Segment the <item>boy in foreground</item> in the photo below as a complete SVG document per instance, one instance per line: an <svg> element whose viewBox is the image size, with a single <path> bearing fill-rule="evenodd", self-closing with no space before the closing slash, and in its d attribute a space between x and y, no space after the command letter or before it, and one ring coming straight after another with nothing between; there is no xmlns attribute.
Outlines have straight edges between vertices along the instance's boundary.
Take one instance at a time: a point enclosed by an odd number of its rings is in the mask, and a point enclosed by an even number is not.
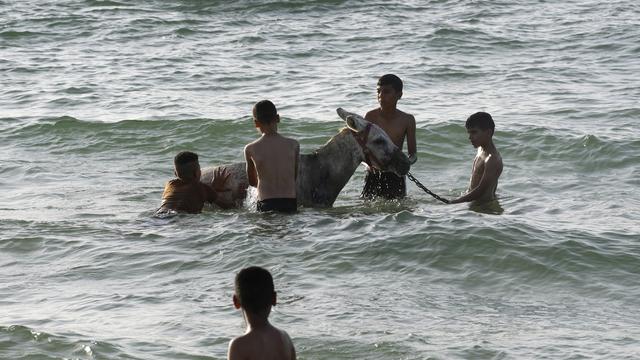
<svg viewBox="0 0 640 360"><path fill-rule="evenodd" d="M400 78L392 74L386 74L379 78L377 85L377 96L380 107L366 113L365 119L381 127L398 147L402 150L405 138L407 139L407 150L411 164L415 163L417 159L416 138L416 125L414 116L397 109L397 103L402 96L403 83ZM390 172L382 172L368 167L366 174L364 188L360 197L370 199L381 196L387 199L398 199L406 196L406 187L405 178Z"/></svg>
<svg viewBox="0 0 640 360"><path fill-rule="evenodd" d="M248 328L245 334L234 339L230 342L228 350L228 360L296 360L295 349L291 340L286 332L275 327L269 323L268 318L272 306L276 306L276 294L271 274L265 269L258 267L249 267L241 270L235 277L235 293L233 297L233 302L236 309L241 309Z"/></svg>
<svg viewBox="0 0 640 360"><path fill-rule="evenodd" d="M215 172L212 187L200 182L201 172L197 154L188 151L184 151L177 154L174 159L174 173L177 178L169 181L166 185L162 197L162 202L160 207L156 212L164 212L171 210L187 213L199 213L201 212L205 202L214 203L223 208L228 208L234 205L219 197L217 193L227 191L224 186L229 175L227 171L219 168Z"/></svg>
<svg viewBox="0 0 640 360"><path fill-rule="evenodd" d="M270 100L262 100L255 104L253 108L254 125L263 134L259 139L245 146L244 150L246 163L246 168L249 185L257 188L258 194L257 211L296 212L297 208L296 180L298 168L299 150L299 144L296 140L284 137L278 133L277 128L280 118L275 106Z"/></svg>
<svg viewBox="0 0 640 360"><path fill-rule="evenodd" d="M472 172L469 186L467 192L462 196L450 201L450 203L475 202L486 202L495 199L495 195L499 177L502 173L503 167L502 159L492 140L492 137L494 133L495 125L491 115L485 112L476 112L467 119L465 126L471 143L478 151L473 163Z"/></svg>

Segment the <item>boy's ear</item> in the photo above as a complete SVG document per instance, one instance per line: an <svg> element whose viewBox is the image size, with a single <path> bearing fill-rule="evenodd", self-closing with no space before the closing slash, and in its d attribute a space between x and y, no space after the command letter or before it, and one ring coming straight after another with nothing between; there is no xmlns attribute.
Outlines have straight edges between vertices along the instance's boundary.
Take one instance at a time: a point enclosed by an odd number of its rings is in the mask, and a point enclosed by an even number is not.
<svg viewBox="0 0 640 360"><path fill-rule="evenodd" d="M240 301L239 300L235 294L233 296L233 302L234 306L236 309L240 309L241 307Z"/></svg>
<svg viewBox="0 0 640 360"><path fill-rule="evenodd" d="M276 114L276 123L279 123L280 122L280 118L279 114Z"/></svg>
<svg viewBox="0 0 640 360"><path fill-rule="evenodd" d="M260 125L258 121L254 119L254 124L255 128L260 128Z"/></svg>
<svg viewBox="0 0 640 360"><path fill-rule="evenodd" d="M277 302L277 292L274 291L272 297L272 306L276 306Z"/></svg>

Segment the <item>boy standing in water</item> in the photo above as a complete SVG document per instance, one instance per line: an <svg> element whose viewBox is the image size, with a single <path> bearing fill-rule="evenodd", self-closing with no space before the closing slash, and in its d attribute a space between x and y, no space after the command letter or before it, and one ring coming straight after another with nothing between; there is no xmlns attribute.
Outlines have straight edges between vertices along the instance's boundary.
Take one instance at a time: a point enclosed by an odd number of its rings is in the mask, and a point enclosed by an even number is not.
<svg viewBox="0 0 640 360"><path fill-rule="evenodd" d="M493 142L492 137L494 133L495 125L491 115L485 112L477 112L470 116L467 120L465 125L471 144L478 149L473 164L470 182L467 192L462 196L450 201L450 203L457 203L474 201L483 202L494 200L499 178L503 169L503 164L502 159Z"/></svg>
<svg viewBox="0 0 640 360"><path fill-rule="evenodd" d="M249 267L241 270L235 277L235 293L233 297L233 302L236 309L241 309L248 328L245 334L232 340L229 345L228 352L228 360L296 360L295 349L291 340L286 332L275 327L269 323L268 318L272 306L276 306L276 294L271 274L265 269L258 267Z"/></svg>
<svg viewBox="0 0 640 360"><path fill-rule="evenodd" d="M280 119L274 104L266 99L255 104L253 108L253 117L255 126L263 134L259 139L245 146L244 150L246 163L246 168L249 185L257 187L258 196L257 211L295 212L297 208L296 189L296 182L299 154L299 143L295 140L281 136L277 131L277 125Z"/></svg>
<svg viewBox="0 0 640 360"><path fill-rule="evenodd" d="M414 116L397 109L397 103L402 96L403 83L400 78L392 74L386 74L379 78L377 85L377 96L380 107L366 113L365 119L381 127L398 147L402 150L405 138L407 139L407 149L411 164L415 163L417 159L416 138L416 125ZM365 178L365 184L361 196L370 199L379 196L389 199L398 199L406 196L406 186L404 177L390 172L383 172L368 167Z"/></svg>
<svg viewBox="0 0 640 360"><path fill-rule="evenodd" d="M219 168L215 172L212 186L208 186L200 182L201 172L197 154L188 151L184 151L177 154L174 159L174 172L177 178L169 181L166 185L162 197L162 202L160 207L156 212L161 212L169 210L188 213L199 213L201 212L205 202L214 203L223 208L228 208L234 206L217 195L221 192L230 191L223 188L229 175L228 172Z"/></svg>

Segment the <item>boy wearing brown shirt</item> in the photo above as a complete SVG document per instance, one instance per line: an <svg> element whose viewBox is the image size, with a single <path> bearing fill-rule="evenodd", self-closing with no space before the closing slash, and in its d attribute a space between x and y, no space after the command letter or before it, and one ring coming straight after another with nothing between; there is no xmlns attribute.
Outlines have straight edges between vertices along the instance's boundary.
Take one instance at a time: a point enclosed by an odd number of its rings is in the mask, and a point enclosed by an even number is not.
<svg viewBox="0 0 640 360"><path fill-rule="evenodd" d="M229 175L227 171L220 169L216 169L212 186L209 186L200 182L201 171L197 154L188 151L184 151L177 154L174 159L174 172L177 178L169 181L166 185L162 197L162 203L157 212L162 212L170 210L187 213L199 213L201 212L205 202L214 203L223 208L228 208L234 205L217 196L219 192L229 191L224 189L224 185Z"/></svg>

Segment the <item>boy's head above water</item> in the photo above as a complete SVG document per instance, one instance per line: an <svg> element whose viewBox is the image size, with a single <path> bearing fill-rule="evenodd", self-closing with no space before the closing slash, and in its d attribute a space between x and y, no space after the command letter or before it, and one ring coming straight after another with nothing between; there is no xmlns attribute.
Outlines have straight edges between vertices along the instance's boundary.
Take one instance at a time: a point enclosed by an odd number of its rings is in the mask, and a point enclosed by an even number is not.
<svg viewBox="0 0 640 360"><path fill-rule="evenodd" d="M268 314L271 308L276 302L276 294L274 287L273 279L269 271L260 267L253 266L241 270L235 277L235 292L233 300L236 308L242 308L246 311L255 314Z"/></svg>
<svg viewBox="0 0 640 360"><path fill-rule="evenodd" d="M189 151L182 151L175 156L174 159L175 175L180 179L186 181L191 181L195 179L199 180L200 176L200 167L197 154Z"/></svg>
<svg viewBox="0 0 640 360"><path fill-rule="evenodd" d="M380 77L377 84L377 93L378 101L383 108L395 106L398 101L402 96L403 90L403 83L401 79L397 76L393 74L387 74Z"/></svg>
<svg viewBox="0 0 640 360"><path fill-rule="evenodd" d="M466 121L465 126L467 129L476 128L483 130L491 130L492 135L495 129L495 125L493 120L490 114L485 112L477 112L468 117Z"/></svg>
<svg viewBox="0 0 640 360"><path fill-rule="evenodd" d="M377 85L380 86L384 86L389 85L394 90L399 93L402 93L403 89L403 83L401 79L397 76L393 74L385 74L379 78Z"/></svg>
<svg viewBox="0 0 640 360"><path fill-rule="evenodd" d="M480 147L484 147L490 143L495 129L495 125L491 115L485 112L476 112L467 118L465 125L471 143L475 148Z"/></svg>
<svg viewBox="0 0 640 360"><path fill-rule="evenodd" d="M254 105L253 110L253 117L255 121L264 124L269 124L275 122L279 120L279 116L277 110L275 106L271 101L267 100L261 100Z"/></svg>

